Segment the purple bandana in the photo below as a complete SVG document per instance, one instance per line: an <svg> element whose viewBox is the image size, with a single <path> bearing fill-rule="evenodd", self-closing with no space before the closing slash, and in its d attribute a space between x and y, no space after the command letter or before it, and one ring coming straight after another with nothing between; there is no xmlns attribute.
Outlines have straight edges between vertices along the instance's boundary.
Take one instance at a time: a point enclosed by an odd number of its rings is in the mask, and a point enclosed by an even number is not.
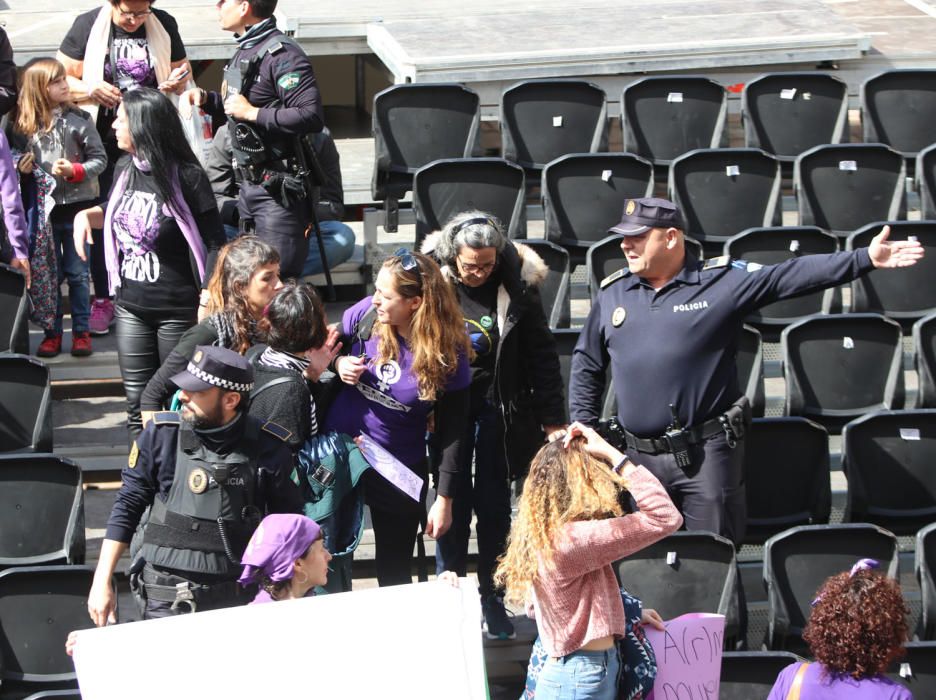
<svg viewBox="0 0 936 700"><path fill-rule="evenodd" d="M312 544L319 538L321 529L317 523L306 516L293 514L272 514L265 517L251 538L242 557L243 571L238 582L245 586L255 583L260 575L264 575L275 583L292 579L294 562L304 556Z"/></svg>

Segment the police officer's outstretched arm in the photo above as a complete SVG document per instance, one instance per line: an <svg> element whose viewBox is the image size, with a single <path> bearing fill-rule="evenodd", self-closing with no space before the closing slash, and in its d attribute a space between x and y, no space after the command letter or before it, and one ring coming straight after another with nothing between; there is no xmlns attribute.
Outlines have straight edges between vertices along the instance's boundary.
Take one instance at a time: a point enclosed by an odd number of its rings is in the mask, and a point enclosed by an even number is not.
<svg viewBox="0 0 936 700"><path fill-rule="evenodd" d="M874 237L869 248L869 256L874 267L887 269L912 266L924 257L924 247L917 241L889 241L890 226L884 226L879 234Z"/></svg>
<svg viewBox="0 0 936 700"><path fill-rule="evenodd" d="M569 385L569 404L571 420L593 425L599 420L601 412L601 399L605 386L605 372L610 360L606 346L602 326L601 300L599 296L593 303L589 315L581 332L572 357Z"/></svg>

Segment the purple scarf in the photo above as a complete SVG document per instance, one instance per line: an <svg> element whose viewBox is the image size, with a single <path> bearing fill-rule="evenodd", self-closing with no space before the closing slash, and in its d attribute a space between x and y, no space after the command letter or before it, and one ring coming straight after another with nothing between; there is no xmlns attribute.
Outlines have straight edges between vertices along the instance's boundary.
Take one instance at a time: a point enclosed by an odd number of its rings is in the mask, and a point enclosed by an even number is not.
<svg viewBox="0 0 936 700"><path fill-rule="evenodd" d="M163 214L175 220L183 234L195 259L199 277L195 284L201 285L205 275L207 253L206 248L189 207L181 191L177 167L173 167L171 173L172 198L163 204ZM130 171L128 166L115 183L109 199L105 215L104 230L105 256L108 274L110 295L114 295L120 284L119 257L112 219L114 210L119 203L127 187ZM145 173L150 171L150 164L133 156L133 166Z"/></svg>

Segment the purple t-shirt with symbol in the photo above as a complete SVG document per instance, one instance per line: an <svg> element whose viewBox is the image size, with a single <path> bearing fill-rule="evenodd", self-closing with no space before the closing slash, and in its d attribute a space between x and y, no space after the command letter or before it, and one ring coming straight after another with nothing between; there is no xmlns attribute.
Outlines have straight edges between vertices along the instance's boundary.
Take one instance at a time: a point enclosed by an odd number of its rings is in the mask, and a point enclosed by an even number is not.
<svg viewBox="0 0 936 700"><path fill-rule="evenodd" d="M427 419L434 403L419 400L416 379L411 370L412 356L404 341L400 338L400 357L395 361L389 361L378 366L376 361L379 339L375 331L366 342L352 336L351 346L345 349L352 355L359 356L364 353L367 359L367 367L356 386L343 386L329 410L325 428L355 436L363 431L407 466L415 466L426 458L426 433ZM342 327L348 334L372 306L371 297L367 297L347 310L342 317ZM456 370L446 386L446 392L467 388L471 377L469 365L466 357L460 357Z"/></svg>

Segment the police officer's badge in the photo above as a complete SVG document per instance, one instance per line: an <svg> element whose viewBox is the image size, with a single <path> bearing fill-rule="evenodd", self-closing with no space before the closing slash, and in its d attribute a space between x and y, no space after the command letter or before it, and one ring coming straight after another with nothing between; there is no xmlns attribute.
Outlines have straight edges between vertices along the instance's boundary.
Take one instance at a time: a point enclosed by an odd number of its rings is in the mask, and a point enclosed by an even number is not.
<svg viewBox="0 0 936 700"><path fill-rule="evenodd" d="M188 480L188 484L191 491L196 494L201 494L207 490L209 482L209 478L207 472L201 468L195 468L190 474Z"/></svg>
<svg viewBox="0 0 936 700"><path fill-rule="evenodd" d="M128 460L128 466L130 469L134 469L136 465L138 459L139 453L139 449L135 440L132 445Z"/></svg>
<svg viewBox="0 0 936 700"><path fill-rule="evenodd" d="M193 356L192 361L196 364L200 362L203 356L203 351L199 350L197 350Z"/></svg>
<svg viewBox="0 0 936 700"><path fill-rule="evenodd" d="M618 327L622 325L626 317L626 309L622 307L616 307L613 312L611 320L614 327Z"/></svg>
<svg viewBox="0 0 936 700"><path fill-rule="evenodd" d="M629 216L633 214L636 208L636 202L632 199L627 201L625 212L626 215Z"/></svg>
<svg viewBox="0 0 936 700"><path fill-rule="evenodd" d="M226 99L228 95L228 83L226 79L222 81L221 89L221 93L222 101Z"/></svg>

